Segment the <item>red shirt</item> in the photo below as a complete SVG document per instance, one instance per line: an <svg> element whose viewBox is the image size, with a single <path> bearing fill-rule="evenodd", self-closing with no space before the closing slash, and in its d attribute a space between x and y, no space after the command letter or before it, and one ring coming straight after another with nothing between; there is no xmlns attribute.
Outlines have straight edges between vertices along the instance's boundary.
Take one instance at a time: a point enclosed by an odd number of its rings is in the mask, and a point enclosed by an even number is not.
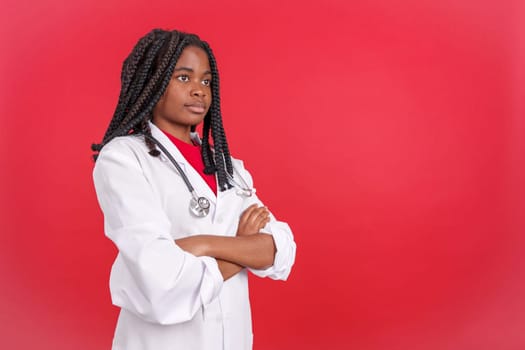
<svg viewBox="0 0 525 350"><path fill-rule="evenodd" d="M214 193L217 195L217 187L216 178L215 174L205 174L203 170L204 170L204 164L202 158L200 145L188 144L176 138L167 132L163 131L166 136L170 139L179 150L184 157L190 164L201 176L205 181Z"/></svg>

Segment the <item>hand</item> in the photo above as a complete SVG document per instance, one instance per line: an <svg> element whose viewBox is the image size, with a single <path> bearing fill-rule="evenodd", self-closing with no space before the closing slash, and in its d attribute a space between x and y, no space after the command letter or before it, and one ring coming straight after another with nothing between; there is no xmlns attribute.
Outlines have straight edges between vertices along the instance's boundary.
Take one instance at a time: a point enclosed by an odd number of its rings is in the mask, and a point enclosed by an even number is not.
<svg viewBox="0 0 525 350"><path fill-rule="evenodd" d="M270 213L266 207L258 207L257 204L253 204L246 209L243 213L240 218L236 236L246 236L256 234L270 221Z"/></svg>

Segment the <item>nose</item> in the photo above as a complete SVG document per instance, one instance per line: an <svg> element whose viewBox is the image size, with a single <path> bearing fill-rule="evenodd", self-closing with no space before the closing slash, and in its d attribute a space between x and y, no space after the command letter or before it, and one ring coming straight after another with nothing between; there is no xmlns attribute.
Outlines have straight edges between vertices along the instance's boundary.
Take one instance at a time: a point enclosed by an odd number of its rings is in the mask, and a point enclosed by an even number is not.
<svg viewBox="0 0 525 350"><path fill-rule="evenodd" d="M195 97L204 97L205 95L205 91L203 87L200 83L193 84L190 94Z"/></svg>

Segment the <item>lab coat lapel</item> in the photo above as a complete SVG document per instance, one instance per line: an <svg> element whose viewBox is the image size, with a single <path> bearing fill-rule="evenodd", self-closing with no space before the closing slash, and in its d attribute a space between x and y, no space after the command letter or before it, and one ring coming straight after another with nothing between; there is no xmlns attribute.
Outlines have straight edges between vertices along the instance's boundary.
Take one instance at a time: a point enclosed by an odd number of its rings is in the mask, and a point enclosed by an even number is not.
<svg viewBox="0 0 525 350"><path fill-rule="evenodd" d="M159 128L150 122L150 127L152 135L155 138L165 147L181 167L185 173L198 196L204 196L210 200L214 204L216 204L216 195L211 189L199 173L192 167L179 150ZM161 156L165 159L164 160L171 164L168 158L161 152ZM178 171L175 168L174 171Z"/></svg>
<svg viewBox="0 0 525 350"><path fill-rule="evenodd" d="M152 135L157 140L167 149L170 154L177 162L186 173L187 167L189 165L187 161L178 149L160 129L150 122L150 127ZM161 151L161 158L166 162L170 163L170 161L166 155Z"/></svg>

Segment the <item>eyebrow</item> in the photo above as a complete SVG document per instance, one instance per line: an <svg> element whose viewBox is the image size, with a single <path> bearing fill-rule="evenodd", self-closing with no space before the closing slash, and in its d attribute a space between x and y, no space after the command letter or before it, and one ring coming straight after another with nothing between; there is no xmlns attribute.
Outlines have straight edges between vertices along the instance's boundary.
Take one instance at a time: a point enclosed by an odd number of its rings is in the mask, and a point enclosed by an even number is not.
<svg viewBox="0 0 525 350"><path fill-rule="evenodd" d="M176 68L175 67L174 72L179 71L187 71L192 73L195 71L191 68L187 67L178 67L180 68ZM204 75L208 74L212 74L213 73L209 70L208 70L204 72Z"/></svg>

